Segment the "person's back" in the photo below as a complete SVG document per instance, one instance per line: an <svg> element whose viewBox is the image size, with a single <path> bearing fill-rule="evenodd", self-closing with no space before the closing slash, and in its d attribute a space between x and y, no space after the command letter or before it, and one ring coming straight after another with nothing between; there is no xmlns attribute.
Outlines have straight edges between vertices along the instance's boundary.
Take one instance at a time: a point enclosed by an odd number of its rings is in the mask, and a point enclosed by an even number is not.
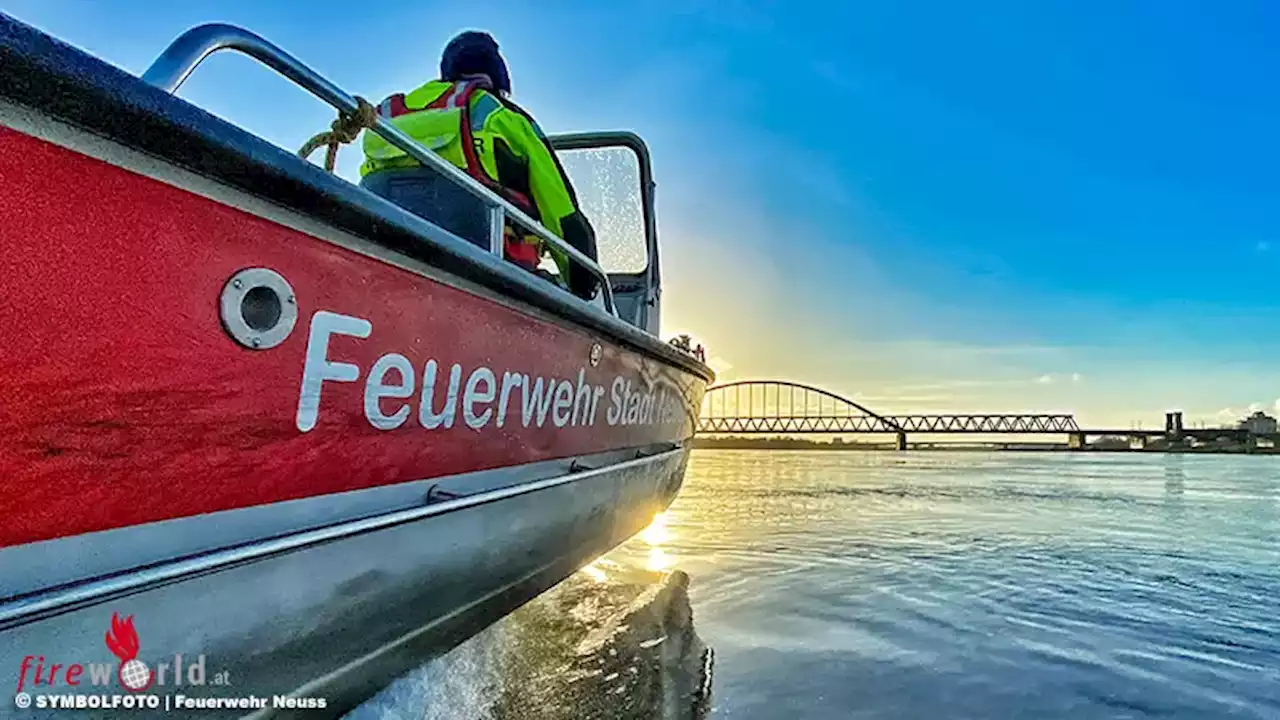
<svg viewBox="0 0 1280 720"><path fill-rule="evenodd" d="M456 37L446 48L441 63L441 77L408 93L387 98L380 104L378 112L407 134L503 196L588 257L596 260L595 235L579 208L573 188L546 139L530 116L505 97L510 88L509 76L493 39L484 33L467 32ZM362 186L480 246L488 248L488 217L483 203L471 193L431 169L426 168L372 132L364 135L365 161L361 168ZM558 250L547 247L570 291L589 300L596 290L597 279ZM533 237L507 230L506 258L533 271L541 258L542 245Z"/></svg>

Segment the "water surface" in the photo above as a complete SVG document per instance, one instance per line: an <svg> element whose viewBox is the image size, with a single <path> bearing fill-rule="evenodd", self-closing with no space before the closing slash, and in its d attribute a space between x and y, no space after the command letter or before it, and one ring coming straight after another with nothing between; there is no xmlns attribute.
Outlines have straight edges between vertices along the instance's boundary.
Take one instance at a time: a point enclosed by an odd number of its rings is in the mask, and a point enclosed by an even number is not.
<svg viewBox="0 0 1280 720"><path fill-rule="evenodd" d="M610 560L688 571L698 634L716 651L713 716L736 718L1280 718L1280 555L1276 543L1280 459L1267 457L1098 454L697 451L683 491L660 525L610 556Z"/></svg>
<svg viewBox="0 0 1280 720"><path fill-rule="evenodd" d="M686 670L655 670L648 642L582 643L602 627L625 628L635 621L618 619L618 579L639 570L688 572L695 634L716 651L711 717L794 720L840 718L911 719L1280 718L1280 551L1277 546L1280 458L1146 454L695 451L683 491L668 511L638 537L445 657L412 674L352 717L618 720L662 717L655 702L626 682L629 672L651 684L687 683ZM622 672L592 670L620 651L628 655ZM672 633L639 627L637 639Z"/></svg>

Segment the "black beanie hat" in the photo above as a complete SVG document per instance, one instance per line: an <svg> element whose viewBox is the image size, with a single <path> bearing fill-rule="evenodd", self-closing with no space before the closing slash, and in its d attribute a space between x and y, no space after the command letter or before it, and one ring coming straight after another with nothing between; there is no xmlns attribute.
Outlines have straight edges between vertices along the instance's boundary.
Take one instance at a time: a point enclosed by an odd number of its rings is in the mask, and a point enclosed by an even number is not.
<svg viewBox="0 0 1280 720"><path fill-rule="evenodd" d="M486 74L493 82L495 89L507 93L511 91L510 78L506 64L499 52L498 43L487 33L476 31L468 31L460 34L451 40L443 52L440 67L441 79L452 82L470 74Z"/></svg>

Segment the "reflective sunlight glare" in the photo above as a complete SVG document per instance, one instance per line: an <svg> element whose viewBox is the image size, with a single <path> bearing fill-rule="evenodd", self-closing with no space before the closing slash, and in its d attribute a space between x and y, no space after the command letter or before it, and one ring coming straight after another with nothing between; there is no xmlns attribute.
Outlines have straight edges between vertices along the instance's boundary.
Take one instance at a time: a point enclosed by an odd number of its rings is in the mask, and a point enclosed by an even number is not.
<svg viewBox="0 0 1280 720"><path fill-rule="evenodd" d="M658 572L664 571L672 567L676 559L662 547L673 539L673 535L667 524L667 517L665 512L658 512L652 522L638 536L641 541L649 546L647 559L645 565L648 570Z"/></svg>

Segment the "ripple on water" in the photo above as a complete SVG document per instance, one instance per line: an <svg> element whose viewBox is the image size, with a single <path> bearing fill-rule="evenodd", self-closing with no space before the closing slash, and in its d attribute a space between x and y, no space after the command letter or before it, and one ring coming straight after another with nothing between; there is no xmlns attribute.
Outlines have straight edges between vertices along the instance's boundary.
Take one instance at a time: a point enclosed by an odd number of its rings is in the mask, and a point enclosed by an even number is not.
<svg viewBox="0 0 1280 720"><path fill-rule="evenodd" d="M476 720L698 720L706 715L706 688L712 656L695 632L687 591L688 577L682 573L658 573L623 567L606 559L597 561L449 653L406 675L347 716L350 720L413 718Z"/></svg>
<svg viewBox="0 0 1280 720"><path fill-rule="evenodd" d="M1274 458L1186 457L1153 455L804 453L698 452L692 462L684 491L668 513L668 556L697 579L694 596L700 632L718 651L716 712L735 718L920 717L967 718L1280 717L1280 618L1274 598L1280 583L1280 551L1275 544L1280 467Z"/></svg>
<svg viewBox="0 0 1280 720"><path fill-rule="evenodd" d="M995 453L772 453L699 451L693 457L684 491L659 522L580 576L603 584L620 567L681 568L690 574L699 635L716 649L715 715L736 718L1086 718L1280 718L1280 619L1275 598L1280 584L1280 548L1276 547L1280 467L1274 458ZM635 709L628 666L604 670L547 652L545 641L529 642L527 614L504 622L396 685L352 717L479 718L567 717L618 718ZM532 605L537 627L557 627L555 636L600 640L599 621L618 608L607 590L573 597L557 590ZM665 633L643 650L671 647ZM495 711L494 697L532 701L507 703Z"/></svg>

